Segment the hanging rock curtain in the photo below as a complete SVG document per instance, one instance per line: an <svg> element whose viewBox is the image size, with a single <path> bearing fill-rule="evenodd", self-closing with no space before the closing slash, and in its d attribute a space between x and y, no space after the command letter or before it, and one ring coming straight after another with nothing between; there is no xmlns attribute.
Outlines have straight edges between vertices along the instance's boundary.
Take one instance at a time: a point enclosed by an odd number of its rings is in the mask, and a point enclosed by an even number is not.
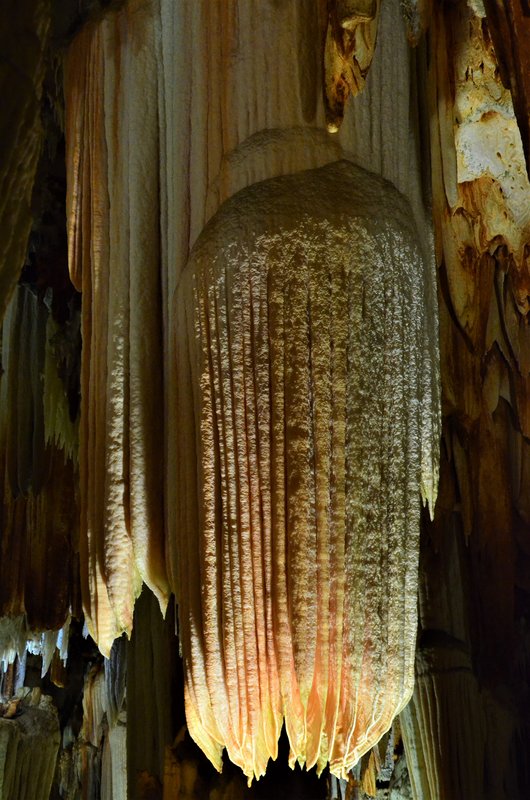
<svg viewBox="0 0 530 800"><path fill-rule="evenodd" d="M414 94L408 91L413 70L398 3L382 4L381 45L371 66L375 77L354 111L348 109L338 138L325 134L325 113L317 91L320 68L317 46L327 18L311 3L265 4L256 0L186 3L133 1L83 30L68 52L65 67L69 256L71 278L83 294L83 352L80 442L81 562L83 601L90 632L106 655L116 635L131 631L133 605L143 581L154 591L163 609L172 590L178 597L187 680L188 723L193 734L218 767L223 746L249 777L263 773L285 715L295 761L331 765L339 775L379 737L411 692L415 622L415 574L420 489L433 501L438 442L437 321L429 220L424 203ZM257 181L334 162L347 154L393 181L411 203L380 179L343 164L312 178L289 179L252 223L238 205L220 240L219 258L227 258L225 284L198 259L218 220L205 229L174 300L176 287L194 241L224 200ZM394 416L405 415L407 426L379 428L367 408L381 410L390 396ZM369 216L381 222L384 208L398 233L377 244ZM364 536L374 564L361 566L356 541ZM214 402L216 426L200 415ZM407 536L394 518L402 514L406 504ZM363 504L372 516L372 525L358 511ZM391 598L386 605L375 575ZM357 247L367 258L351 261ZM192 273L202 288L193 295ZM362 175L363 193L352 185ZM387 538L376 538L384 521ZM385 462L386 445L396 458Z"/></svg>
<svg viewBox="0 0 530 800"><path fill-rule="evenodd" d="M291 745L291 761L322 769L329 760L333 773L344 777L361 755L375 744L410 697L413 685L420 494L433 506L437 476L438 409L432 397L437 349L437 327L428 311L424 264L407 201L388 183L346 161L254 185L225 203L200 235L177 292L178 441L177 518L178 600L186 682L186 710L190 732L219 770L223 746L249 778L264 774L269 756L275 758L283 717Z"/></svg>
<svg viewBox="0 0 530 800"><path fill-rule="evenodd" d="M77 510L73 453L65 447L65 432L76 428L68 416L66 393L58 373L58 363L53 348L52 332L57 329L47 305L32 286L20 283L15 289L0 328L0 359L3 371L0 375L0 660L10 664L18 653L22 658L26 645L43 653L43 663L49 665L58 637L58 631L65 623L76 600L72 577L75 573L75 553L77 546Z"/></svg>
<svg viewBox="0 0 530 800"><path fill-rule="evenodd" d="M153 7L133 2L96 25L88 25L77 38L65 65L68 192L67 201L70 277L82 294L82 351L80 452L80 491L81 513L80 547L83 600L89 631L107 656L115 637L132 629L134 603L144 581L158 597L162 610L167 606L168 590L164 564L162 342L160 280L157 78L153 41Z"/></svg>

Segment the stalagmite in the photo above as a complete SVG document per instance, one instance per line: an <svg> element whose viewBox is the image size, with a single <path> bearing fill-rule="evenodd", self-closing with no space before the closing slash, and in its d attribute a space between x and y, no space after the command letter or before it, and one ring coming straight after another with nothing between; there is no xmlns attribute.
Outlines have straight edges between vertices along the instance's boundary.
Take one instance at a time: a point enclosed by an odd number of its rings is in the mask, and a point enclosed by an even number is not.
<svg viewBox="0 0 530 800"><path fill-rule="evenodd" d="M428 274L406 199L388 183L344 160L322 168L255 184L227 201L206 227L195 246L177 292L177 511L179 575L177 594L186 683L186 708L189 731L219 770L223 746L250 779L264 774L269 757L274 758L283 717L291 745L291 761L322 769L329 760L332 772L342 777L383 734L412 693L416 624L416 581L421 491L433 510L437 480L438 410L431 393L437 355L437 329L429 310Z"/></svg>
<svg viewBox="0 0 530 800"><path fill-rule="evenodd" d="M157 785L166 784L165 773L166 749L173 744L178 728L183 724L181 668L175 633L175 616L172 608L168 609L167 618L162 620L155 597L145 588L136 604L133 634L127 648L127 708L128 720L127 759L129 800L143 800L142 782L151 781ZM143 731L141 738L135 733L139 730Z"/></svg>
<svg viewBox="0 0 530 800"><path fill-rule="evenodd" d="M21 690L28 697L21 698L13 716L0 714L0 800L24 800L28 798L35 800L48 800L54 775L56 757L60 741L59 723L56 710L50 697L40 695L40 690Z"/></svg>
<svg viewBox="0 0 530 800"><path fill-rule="evenodd" d="M439 641L417 651L417 680L412 701L401 714L401 719L406 755L412 780L414 798L425 800L437 800L474 797L484 784L484 766L485 716L482 708L478 682L472 671L470 657L462 643L440 634ZM454 724L455 708L463 724Z"/></svg>
<svg viewBox="0 0 530 800"><path fill-rule="evenodd" d="M83 724L76 738L71 728L66 727L63 732L63 744L58 766L60 796L65 800L76 800L81 797L85 800L125 800L129 797L127 789L126 719L125 688L125 653L123 640L118 640L112 649L110 660L105 660L104 668L95 665L86 673L83 690Z"/></svg>

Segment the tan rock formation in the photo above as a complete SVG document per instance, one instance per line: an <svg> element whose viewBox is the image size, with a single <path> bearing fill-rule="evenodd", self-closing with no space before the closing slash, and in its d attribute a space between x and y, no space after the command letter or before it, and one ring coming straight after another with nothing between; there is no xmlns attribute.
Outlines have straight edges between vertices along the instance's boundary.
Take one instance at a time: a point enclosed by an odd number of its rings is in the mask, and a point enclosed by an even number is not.
<svg viewBox="0 0 530 800"><path fill-rule="evenodd" d="M144 580L157 596L163 610L169 596L165 577L162 482L163 476L162 330L160 312L157 78L154 60L152 10L144 3L129 3L127 7L96 25L89 25L72 45L65 69L68 189L69 261L73 283L83 292L83 336L82 397L80 440L81 560L83 601L90 632L107 655L114 639L124 631L131 633L134 602Z"/></svg>
<svg viewBox="0 0 530 800"><path fill-rule="evenodd" d="M328 760L334 773L343 776L381 737L412 692L416 623L416 584L420 489L433 508L437 483L437 412L432 390L437 354L436 327L428 310L427 274L407 203L391 185L345 161L316 170L264 182L238 193L214 216L197 242L178 290L177 335L179 468L177 478L178 581L173 587L178 599L186 684L186 710L190 732L219 770L222 747L250 778L264 774L269 756L274 758L283 716L292 748L291 760L322 769Z"/></svg>

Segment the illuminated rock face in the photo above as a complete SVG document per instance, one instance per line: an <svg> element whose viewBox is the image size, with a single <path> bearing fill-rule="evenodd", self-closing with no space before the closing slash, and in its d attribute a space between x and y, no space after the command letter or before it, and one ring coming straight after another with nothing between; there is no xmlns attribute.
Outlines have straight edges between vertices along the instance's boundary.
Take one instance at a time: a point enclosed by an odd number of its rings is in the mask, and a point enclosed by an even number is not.
<svg viewBox="0 0 530 800"><path fill-rule="evenodd" d="M157 75L154 62L152 6L135 1L96 25L88 25L77 38L65 65L66 136L67 153L69 265L72 282L83 294L82 321L81 416L79 439L80 512L80 555L83 608L89 631L104 654L109 655L113 640L124 632L131 633L134 603L144 581L152 590L165 610L168 598L165 573L162 492L162 389L159 251Z"/></svg>
<svg viewBox="0 0 530 800"><path fill-rule="evenodd" d="M178 450L177 489L178 566L174 565L185 671L187 719L190 733L220 770L223 746L248 777L263 775L269 757L275 758L283 717L291 744L291 761L322 769L329 760L333 773L343 775L377 741L409 698L413 687L420 496L434 504L439 416L436 381L437 341L436 315L428 305L424 266L408 202L391 184L344 160L325 167L258 183L227 200L200 235L177 291Z"/></svg>
<svg viewBox="0 0 530 800"><path fill-rule="evenodd" d="M173 567L176 557L178 531L175 524L176 454L173 436L163 434L177 427L173 295L193 242L222 202L244 187L272 176L318 167L345 156L387 177L409 198L427 253L431 226L422 200L419 154L412 145L416 109L409 93L400 89L410 81L409 56L398 2L384 5L380 15L381 38L371 68L372 82L348 111L339 136L326 135L324 107L319 94L320 48L325 29L315 3L265 4L259 0L235 0L229 4L129 1L119 10L85 26L70 47L65 62L65 118L69 265L72 281L82 293L82 357L79 443L80 561L84 613L91 634L107 656L115 636L131 631L134 602L144 581L165 609L169 594L166 567L172 587L179 585ZM336 3L344 24L354 4ZM58 440L68 439L58 423ZM274 72L273 83L263 77Z"/></svg>

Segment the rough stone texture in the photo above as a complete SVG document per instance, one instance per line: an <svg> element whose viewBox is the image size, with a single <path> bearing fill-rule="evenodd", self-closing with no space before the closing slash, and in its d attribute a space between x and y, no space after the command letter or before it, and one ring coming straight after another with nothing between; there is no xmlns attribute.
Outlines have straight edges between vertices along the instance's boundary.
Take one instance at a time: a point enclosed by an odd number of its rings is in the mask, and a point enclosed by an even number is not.
<svg viewBox="0 0 530 800"><path fill-rule="evenodd" d="M418 657L418 690L405 714L418 730L411 742L411 725L403 723L409 763L415 798L434 797L444 800L466 800L471 796L500 800L526 797L528 785L523 742L528 736L528 605L529 601L528 522L528 384L530 373L528 311L530 186L527 179L523 151L509 92L502 84L482 3L458 2L454 4L435 3L429 31L433 200L439 270L443 425L440 492L433 524L426 524L422 545L420 589L420 646L429 648L429 658ZM466 656L461 663L454 662L455 648ZM437 636L437 647L428 645Z"/></svg>
<svg viewBox="0 0 530 800"><path fill-rule="evenodd" d="M527 0L500 1L484 0L491 36L494 43L499 67L504 85L511 90L515 112L526 158L527 173L530 178L530 11Z"/></svg>
<svg viewBox="0 0 530 800"><path fill-rule="evenodd" d="M186 682L186 710L190 733L220 770L222 746L250 778L264 774L269 756L275 758L283 716L292 748L291 761L322 769L329 760L333 773L343 776L378 740L410 697L413 685L420 491L433 508L437 483L438 408L432 393L437 360L437 329L429 308L428 275L407 201L391 185L343 160L318 170L267 181L240 192L220 209L198 239L177 292L178 446L177 498L178 578L173 587L178 600Z"/></svg>
<svg viewBox="0 0 530 800"><path fill-rule="evenodd" d="M83 290L83 400L80 449L81 497L81 548L84 605L92 634L107 654L114 637L131 626L133 603L142 579L157 593L163 607L167 595L163 565L160 476L165 479L166 543L169 570L175 559L175 473L180 455L176 447L174 326L177 319L172 301L178 279L201 228L228 196L258 180L328 163L351 153L360 164L386 176L410 199L428 264L432 266L430 224L423 196L416 98L407 91L415 67L408 49L398 1L385 4L380 16L381 44L374 57L367 86L356 109L350 104L338 139L326 134L321 85L320 38L327 22L319 4L262 2L184 3L153 1L129 6L84 29L71 46L66 63L66 117L70 267L73 282ZM434 374L432 392L437 398L438 382Z"/></svg>
<svg viewBox="0 0 530 800"><path fill-rule="evenodd" d="M59 724L56 711L49 697L42 696L31 705L20 705L18 715L11 719L0 718L0 800L48 800L52 784L60 738Z"/></svg>

